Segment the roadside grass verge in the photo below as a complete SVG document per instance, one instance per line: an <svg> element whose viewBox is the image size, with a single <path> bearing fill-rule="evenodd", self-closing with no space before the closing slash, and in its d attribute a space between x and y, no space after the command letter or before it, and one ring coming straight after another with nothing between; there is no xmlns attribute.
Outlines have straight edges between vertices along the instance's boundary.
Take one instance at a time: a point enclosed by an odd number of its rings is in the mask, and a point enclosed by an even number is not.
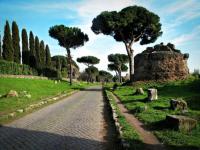
<svg viewBox="0 0 200 150"><path fill-rule="evenodd" d="M51 80L31 79L10 78L0 78L0 95L2 96L0 99L0 116L2 116L11 112L13 112L19 109L25 108L31 104L33 104L43 100L45 98L46 98L58 95L63 94L69 93L75 90L80 90L92 85L93 84L81 83L74 83L71 87L68 82L64 81L58 82L55 85L55 81ZM31 99L24 96L12 97L5 98L3 95L7 94L10 90L14 90L18 92L19 93L24 91L28 91L26 92L31 95ZM4 122L6 120L4 119L0 119L0 123Z"/></svg>
<svg viewBox="0 0 200 150"><path fill-rule="evenodd" d="M200 80L191 78L186 80L162 83L154 82L139 82L132 86L121 86L113 92L121 99L121 101L130 112L135 115L138 119L143 121L147 127L153 131L157 137L171 149L191 150L200 148L200 91ZM188 133L181 132L172 130L173 129L168 129L164 123L165 118L167 114L172 114L183 115L191 117L197 120L198 122L197 128ZM189 108L187 112L183 114L179 111L173 111L169 109L170 103L171 98L183 98L187 103ZM147 96L146 90L153 87L158 89L158 100L151 102L146 102L145 99ZM135 95L133 94L138 87L142 87L145 91L145 95ZM147 110L143 111L138 111L138 108L145 107L143 106L147 106Z"/></svg>
<svg viewBox="0 0 200 150"><path fill-rule="evenodd" d="M116 111L116 113L118 117L118 121L121 127L122 127L121 140L125 141L129 146L128 145L127 149L132 150L144 149L144 145L141 140L139 136L132 126L127 122L125 118L121 113L113 96L111 92L107 90L105 90L105 93L110 104Z"/></svg>

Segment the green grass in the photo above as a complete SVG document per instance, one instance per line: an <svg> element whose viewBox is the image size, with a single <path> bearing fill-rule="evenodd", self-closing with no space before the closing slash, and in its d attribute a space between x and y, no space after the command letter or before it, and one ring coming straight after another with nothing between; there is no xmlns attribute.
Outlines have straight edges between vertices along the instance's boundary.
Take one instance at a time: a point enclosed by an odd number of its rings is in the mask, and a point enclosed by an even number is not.
<svg viewBox="0 0 200 150"><path fill-rule="evenodd" d="M125 118L121 113L111 93L112 92L110 92L106 90L106 95L109 100L110 104L115 107L116 112L117 116L118 114L118 121L120 124L122 128L122 136L121 138L127 142L128 142L130 146L129 149L132 150L144 149L143 144L140 138L139 137L139 136L132 126L127 122Z"/></svg>
<svg viewBox="0 0 200 150"><path fill-rule="evenodd" d="M194 79L193 78L182 81L177 81L165 83L147 82L148 83L143 82L137 83L133 86L122 86L117 89L114 93L119 96L122 102L127 108L132 113L145 123L148 128L153 130L153 131L160 140L170 147L170 149L196 149L200 148L200 80ZM167 114L179 114L188 116L197 119L198 123L197 128L188 133L185 133L164 128L163 122ZM173 98L183 98L188 103L189 111L183 114L179 111L173 111L169 109L170 104L169 101ZM151 102L145 102L145 98L147 97L147 93L145 91L145 95L133 95L137 87L142 87L146 91L149 87L154 87L158 89L158 100ZM148 109L142 112L136 110L146 105Z"/></svg>
<svg viewBox="0 0 200 150"><path fill-rule="evenodd" d="M82 83L76 83L75 82L73 86L68 85L70 84L66 82L58 82L56 85L53 80L30 79L28 79L8 78L0 78L0 95L4 95L10 91L10 90L14 90L18 92L19 93L23 91L26 91L31 94L31 98L27 98L22 96L16 97L5 98L5 97L0 98L0 116L15 111L20 108L24 108L31 104L35 103L43 99L44 98L53 96L58 94L71 92L72 91L76 89L78 90L86 87L91 85L92 84Z"/></svg>

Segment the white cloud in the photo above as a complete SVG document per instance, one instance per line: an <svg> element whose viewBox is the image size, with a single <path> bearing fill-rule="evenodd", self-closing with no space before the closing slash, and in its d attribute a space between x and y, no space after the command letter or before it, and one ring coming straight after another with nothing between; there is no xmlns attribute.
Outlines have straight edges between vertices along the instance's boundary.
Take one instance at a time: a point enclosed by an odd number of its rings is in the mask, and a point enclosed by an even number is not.
<svg viewBox="0 0 200 150"><path fill-rule="evenodd" d="M197 39L198 38L200 38L200 29L199 31L200 27L200 26L198 26L192 30L192 32L185 34L183 34L179 36L172 40L174 44L179 46L180 45L186 44Z"/></svg>
<svg viewBox="0 0 200 150"><path fill-rule="evenodd" d="M44 12L48 13L52 11L64 10L68 11L66 10L71 10L73 5L74 5L73 3L65 2L49 2L48 4L44 2L41 1L40 3L36 3L32 2L34 3L27 2L23 3L19 3L13 6L14 7L20 9L31 11L38 12L42 12L46 13ZM10 8L10 5L9 6ZM19 6L16 6L17 5Z"/></svg>
<svg viewBox="0 0 200 150"><path fill-rule="evenodd" d="M196 38L197 34L193 32L194 33L184 34L172 40L174 44L179 46L180 45L186 44L191 41L195 38Z"/></svg>
<svg viewBox="0 0 200 150"><path fill-rule="evenodd" d="M100 12L105 11L109 11L116 10L118 11L125 7L129 6L134 4L133 0L108 0L110 1L106 0L85 0L83 1L79 4L77 8L79 10L77 10L80 16L85 17L93 17L100 13Z"/></svg>
<svg viewBox="0 0 200 150"><path fill-rule="evenodd" d="M194 3L197 4L195 3L196 1L197 0L192 0L184 1L180 0L178 1L174 1L176 2L171 5L167 6L166 11L169 13L175 13L181 11L190 9L192 7L193 8L195 6Z"/></svg>
<svg viewBox="0 0 200 150"><path fill-rule="evenodd" d="M187 22L197 18L200 17L200 1L196 0L181 1L181 0L180 1L176 1L171 5L165 7L161 10L160 14L162 14L162 18L168 17L170 16L175 19L169 20L169 19L165 21L166 26L165 24L166 31L170 32L174 32L175 29L179 26Z"/></svg>

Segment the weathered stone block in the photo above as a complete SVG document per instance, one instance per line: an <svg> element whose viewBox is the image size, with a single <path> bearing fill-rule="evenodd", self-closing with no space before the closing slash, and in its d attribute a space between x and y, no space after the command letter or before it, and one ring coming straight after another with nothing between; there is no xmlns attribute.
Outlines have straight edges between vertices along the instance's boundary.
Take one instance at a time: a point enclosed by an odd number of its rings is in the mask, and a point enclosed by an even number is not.
<svg viewBox="0 0 200 150"><path fill-rule="evenodd" d="M17 91L11 90L6 94L6 97L18 97L18 95Z"/></svg>
<svg viewBox="0 0 200 150"><path fill-rule="evenodd" d="M148 96L147 100L148 98L148 102L149 101L157 100L158 98L157 93L157 89L154 89L152 88L147 90Z"/></svg>
<svg viewBox="0 0 200 150"><path fill-rule="evenodd" d="M172 99L171 101L170 99L170 108L173 110L179 109L180 110L187 110L187 102L181 99L177 99L176 101L176 99Z"/></svg>
<svg viewBox="0 0 200 150"><path fill-rule="evenodd" d="M135 95L144 95L144 90L141 88L137 88L134 94Z"/></svg>
<svg viewBox="0 0 200 150"><path fill-rule="evenodd" d="M192 130L192 129L196 127L197 123L197 120L184 116L176 115L167 115L166 118L166 122L168 126L169 127L176 130L183 131L187 132Z"/></svg>

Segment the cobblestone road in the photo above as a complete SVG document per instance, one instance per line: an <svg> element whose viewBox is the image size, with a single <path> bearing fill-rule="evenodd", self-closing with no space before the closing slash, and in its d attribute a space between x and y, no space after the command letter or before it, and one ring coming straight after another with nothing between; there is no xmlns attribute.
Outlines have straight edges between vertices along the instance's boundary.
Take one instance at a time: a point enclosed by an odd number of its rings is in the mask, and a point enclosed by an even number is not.
<svg viewBox="0 0 200 150"><path fill-rule="evenodd" d="M103 100L101 89L99 86L94 88L79 92L63 100L56 103L43 108L38 111L28 115L9 124L0 128L0 150L69 150L102 150L107 149L108 142L102 137L106 136L105 129L105 120L103 114L104 105Z"/></svg>

